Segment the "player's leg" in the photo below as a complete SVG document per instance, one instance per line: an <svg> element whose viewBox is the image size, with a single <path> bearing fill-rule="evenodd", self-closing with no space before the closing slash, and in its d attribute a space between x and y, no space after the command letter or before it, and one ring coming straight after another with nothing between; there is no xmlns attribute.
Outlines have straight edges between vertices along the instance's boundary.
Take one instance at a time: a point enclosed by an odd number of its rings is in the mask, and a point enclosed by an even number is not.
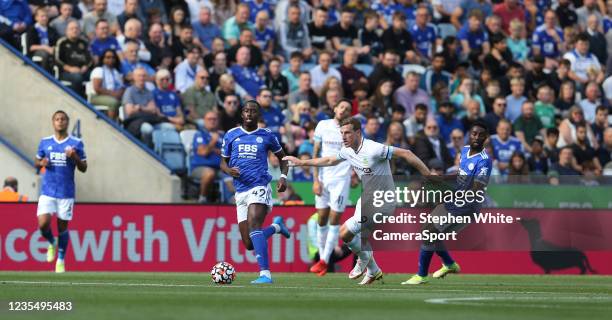
<svg viewBox="0 0 612 320"><path fill-rule="evenodd" d="M51 226L52 218L53 213L57 212L57 205L55 199L42 195L40 195L38 203L37 212L38 226L42 237L46 239L49 243L47 251L47 261L52 263L55 259L56 247L57 246L56 239L54 238Z"/></svg>
<svg viewBox="0 0 612 320"><path fill-rule="evenodd" d="M315 208L317 209L318 217L317 240L319 255L320 256L322 255L325 248L325 244L327 240L327 236L329 228L328 226L330 211L330 193L327 184L323 184L322 191L320 196L315 195Z"/></svg>
<svg viewBox="0 0 612 320"><path fill-rule="evenodd" d="M340 225L341 216L344 211L346 205L345 203L349 193L350 185L350 180L341 180L332 182L328 184L327 188L329 196L329 206L330 206L328 223L329 225L325 244L322 252L320 252L320 258L323 265L319 274L319 276L323 276L327 272L330 256L338 244Z"/></svg>
<svg viewBox="0 0 612 320"><path fill-rule="evenodd" d="M248 208L247 201L248 191L246 192L238 192L235 194L237 214L237 220L242 241L247 251L248 250L253 250L253 245L250 238L249 234L250 232L248 222L247 224Z"/></svg>
<svg viewBox="0 0 612 320"><path fill-rule="evenodd" d="M68 223L72 220L73 214L74 199L57 199L58 207L57 228L58 226L58 255L56 263L56 273L61 273L65 272L65 263L64 261L66 254L69 242L69 236Z"/></svg>
<svg viewBox="0 0 612 320"><path fill-rule="evenodd" d="M256 256L260 271L260 277L251 283L272 283L269 265L267 237L262 229L262 225L265 219L268 209L265 204L257 203L251 203L248 208L248 218L247 220L250 232L249 234Z"/></svg>
<svg viewBox="0 0 612 320"><path fill-rule="evenodd" d="M434 278L444 278L447 274L452 273L460 273L460 266L454 260L446 249L443 242L439 242L436 250L436 254L441 258L442 262L442 267L433 273L432 276Z"/></svg>

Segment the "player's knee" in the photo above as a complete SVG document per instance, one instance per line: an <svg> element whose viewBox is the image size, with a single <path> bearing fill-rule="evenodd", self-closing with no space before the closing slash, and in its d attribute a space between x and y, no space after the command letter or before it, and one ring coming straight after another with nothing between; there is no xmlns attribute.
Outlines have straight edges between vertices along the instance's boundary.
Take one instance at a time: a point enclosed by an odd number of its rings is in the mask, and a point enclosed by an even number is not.
<svg viewBox="0 0 612 320"><path fill-rule="evenodd" d="M341 238L343 242L347 243L351 241L353 241L352 240L354 236L348 229L345 225L342 225L340 228L340 238Z"/></svg>
<svg viewBox="0 0 612 320"><path fill-rule="evenodd" d="M329 223L332 225L338 225L340 224L341 214L343 214L335 211L331 211L329 217Z"/></svg>

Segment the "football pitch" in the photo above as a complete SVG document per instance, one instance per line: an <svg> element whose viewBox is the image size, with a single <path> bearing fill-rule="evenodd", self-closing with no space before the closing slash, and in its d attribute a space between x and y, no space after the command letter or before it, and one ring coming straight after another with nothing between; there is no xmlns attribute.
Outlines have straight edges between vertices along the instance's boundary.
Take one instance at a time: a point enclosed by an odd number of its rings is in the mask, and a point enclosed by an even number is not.
<svg viewBox="0 0 612 320"><path fill-rule="evenodd" d="M407 279L409 275L385 274L384 283L361 288L343 273L331 274L321 277L303 273L274 273L274 285L254 286L249 284L256 274L239 272L235 284L222 286L211 284L209 273L88 273L72 272L60 275L46 272L0 272L0 319L264 319L331 319L342 320L367 319L609 319L612 312L612 277L596 276L450 275L445 279L437 280L431 279L429 284L418 286L401 286L400 282ZM72 303L72 311L8 311L10 301L63 301Z"/></svg>

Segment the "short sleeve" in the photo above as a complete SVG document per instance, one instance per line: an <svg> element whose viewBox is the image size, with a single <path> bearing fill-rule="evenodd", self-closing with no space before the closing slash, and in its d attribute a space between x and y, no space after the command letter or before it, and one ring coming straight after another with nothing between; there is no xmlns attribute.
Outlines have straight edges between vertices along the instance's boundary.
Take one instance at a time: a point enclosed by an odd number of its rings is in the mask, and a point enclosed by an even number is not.
<svg viewBox="0 0 612 320"><path fill-rule="evenodd" d="M230 136L232 136L228 134L223 137L223 140L221 148L221 156L225 158L229 158L231 154L231 146Z"/></svg>
<svg viewBox="0 0 612 320"><path fill-rule="evenodd" d="M196 152L198 147L203 144L204 144L204 138L199 131L194 135L192 143L192 151L195 152Z"/></svg>
<svg viewBox="0 0 612 320"><path fill-rule="evenodd" d="M86 156L85 150L84 147L84 143L81 141L80 140L76 146L76 151L79 157L82 161L85 161L87 157Z"/></svg>
<svg viewBox="0 0 612 320"><path fill-rule="evenodd" d="M129 87L125 92L122 98L122 104L133 104L134 102L132 98L132 95L133 87Z"/></svg>
<svg viewBox="0 0 612 320"><path fill-rule="evenodd" d="M282 151L282 147L276 136L276 135L273 134L271 132L269 135L269 142L270 140L269 146L269 150L276 154L277 153L281 151Z"/></svg>
<svg viewBox="0 0 612 320"><path fill-rule="evenodd" d="M90 79L103 79L103 72L102 67L97 67L91 71Z"/></svg>
<svg viewBox="0 0 612 320"><path fill-rule="evenodd" d="M321 142L322 140L322 135L321 122L319 122L315 128L314 136L314 140L318 142Z"/></svg>
<svg viewBox="0 0 612 320"><path fill-rule="evenodd" d="M374 142L371 146L367 146L367 148L371 148L372 150L372 154L378 159L384 160L391 159L393 155L393 147L376 142Z"/></svg>
<svg viewBox="0 0 612 320"><path fill-rule="evenodd" d="M43 141L42 139L39 144L38 149L36 154L36 158L39 159L39 160L44 158L46 154L45 153Z"/></svg>
<svg viewBox="0 0 612 320"><path fill-rule="evenodd" d="M339 152L336 156L337 159L342 160L346 160L347 158L346 152L346 148L344 147L342 147Z"/></svg>
<svg viewBox="0 0 612 320"><path fill-rule="evenodd" d="M533 36L532 37L532 44L538 46L540 45L540 39L539 34L538 32L534 32Z"/></svg>
<svg viewBox="0 0 612 320"><path fill-rule="evenodd" d="M476 177L474 177L474 181L478 182L484 185L487 185L489 180L490 174L491 174L492 164L491 160L489 158L485 159L481 159L478 163L477 166L477 170Z"/></svg>

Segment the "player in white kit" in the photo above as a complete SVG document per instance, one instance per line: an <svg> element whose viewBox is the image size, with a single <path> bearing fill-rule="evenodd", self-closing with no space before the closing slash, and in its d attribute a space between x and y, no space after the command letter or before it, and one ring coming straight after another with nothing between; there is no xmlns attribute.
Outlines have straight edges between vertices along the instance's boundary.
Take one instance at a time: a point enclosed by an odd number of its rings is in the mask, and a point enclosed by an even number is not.
<svg viewBox="0 0 612 320"><path fill-rule="evenodd" d="M322 168L315 167L313 171L313 192L315 196L315 206L318 212L317 240L319 252L319 261L311 267L310 271L323 277L327 272L330 257L339 240L340 221L341 215L344 211L349 194L351 177L351 167L349 163L340 163L338 166ZM335 156L341 150L343 143L340 131L340 122L350 116L351 102L346 99L342 99L334 107L334 118L320 121L316 126L314 138L314 158L320 157Z"/></svg>
<svg viewBox="0 0 612 320"><path fill-rule="evenodd" d="M376 176L386 180L387 187L394 185L389 162L393 158L402 158L419 171L424 176L430 175L430 171L423 162L410 151L405 149L384 145L368 139L363 139L360 120L353 118L347 118L340 123L343 146L337 155L313 159L303 160L290 156L282 158L289 161L289 166L307 166L324 167L337 165L346 160L357 173L364 183L371 180L364 180L365 176ZM384 275L375 262L372 251L362 250L362 242L367 244L367 239L361 239L361 198L356 205L354 216L345 222L340 229L340 236L347 245L359 258L354 268L349 274L349 278L356 279L365 274L365 278L358 284L363 285L370 284L377 280L381 280ZM364 189L368 188L364 184Z"/></svg>

